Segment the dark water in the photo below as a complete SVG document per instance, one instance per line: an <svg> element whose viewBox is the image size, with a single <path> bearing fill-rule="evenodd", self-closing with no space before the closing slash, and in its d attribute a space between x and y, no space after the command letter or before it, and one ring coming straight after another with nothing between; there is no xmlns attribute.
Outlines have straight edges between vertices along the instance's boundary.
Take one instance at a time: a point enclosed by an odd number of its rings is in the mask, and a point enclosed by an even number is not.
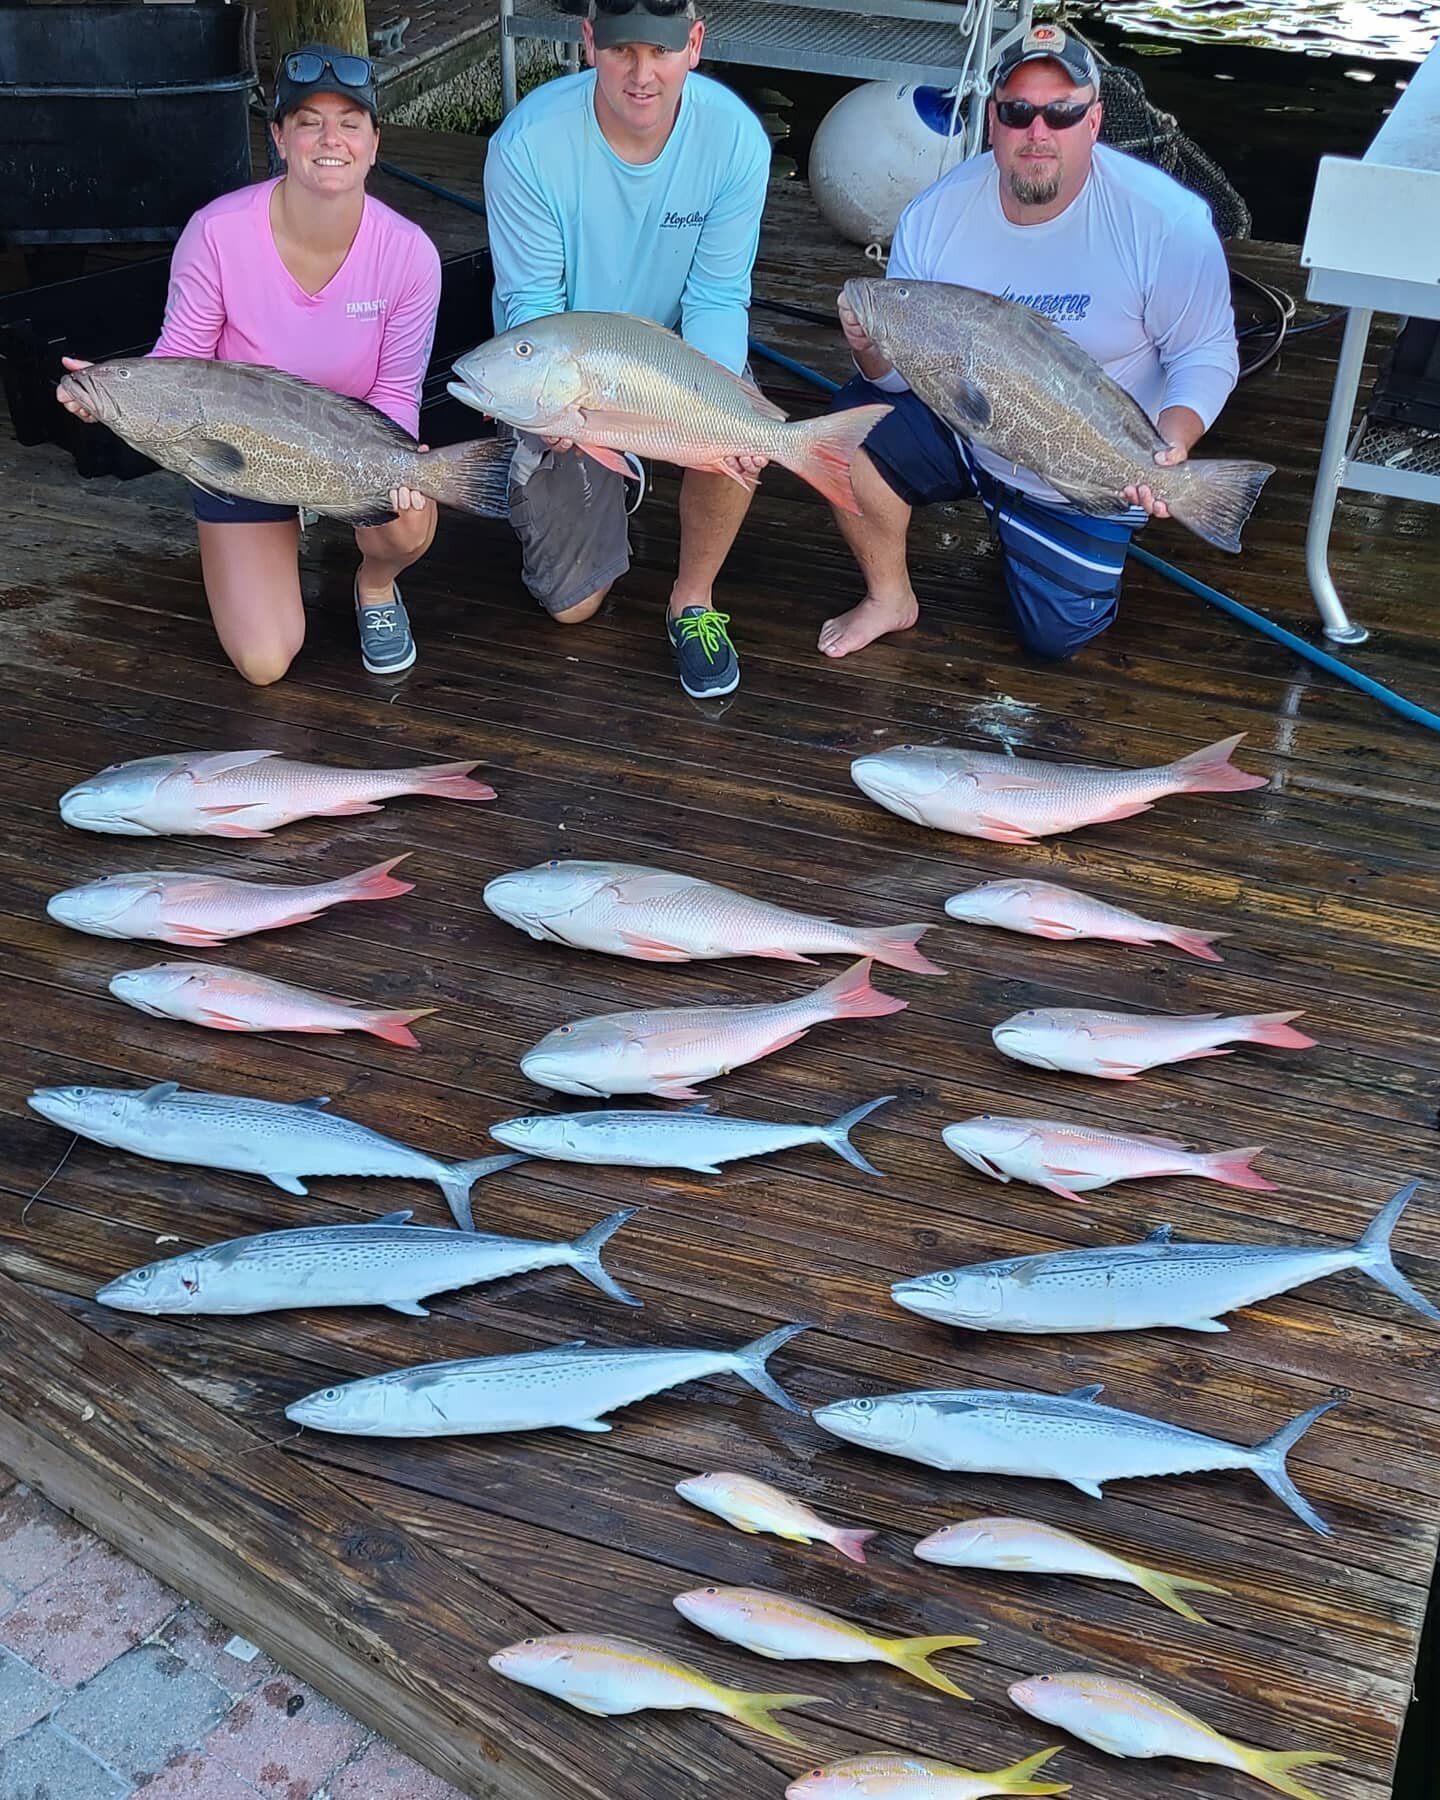
<svg viewBox="0 0 1440 1800"><path fill-rule="evenodd" d="M1107 59L1138 71L1153 105L1178 117L1182 129L1217 163L1252 208L1254 236L1298 243L1303 238L1317 163L1323 154L1361 155L1440 30L1440 5L1383 6L1303 0L1242 8L1225 0L1171 6L1148 0L1119 0L1071 10L1071 18ZM829 109L855 83L825 76L725 68L722 77L789 130L776 149L805 171L812 134ZM777 93L792 103L782 108L771 97Z"/></svg>

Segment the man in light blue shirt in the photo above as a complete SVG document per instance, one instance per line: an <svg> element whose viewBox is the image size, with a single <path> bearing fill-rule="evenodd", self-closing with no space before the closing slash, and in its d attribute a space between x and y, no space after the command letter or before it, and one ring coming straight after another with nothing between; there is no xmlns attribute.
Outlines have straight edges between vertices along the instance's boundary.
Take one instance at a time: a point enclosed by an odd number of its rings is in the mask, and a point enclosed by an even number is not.
<svg viewBox="0 0 1440 1800"><path fill-rule="evenodd" d="M690 0L593 0L582 30L589 69L542 85L515 108L491 142L484 175L498 332L569 309L632 313L679 331L687 342L738 374L746 363L750 282L768 181L770 146L759 120L737 96L695 71L705 32ZM592 617L629 564L626 481L560 441L521 435L512 476L511 516L524 550L524 581L554 619L570 625ZM728 458L729 475L687 469L681 485L679 565L668 608L667 631L686 692L714 698L738 687L739 667L723 615L712 607L712 589L746 512L763 457Z"/></svg>

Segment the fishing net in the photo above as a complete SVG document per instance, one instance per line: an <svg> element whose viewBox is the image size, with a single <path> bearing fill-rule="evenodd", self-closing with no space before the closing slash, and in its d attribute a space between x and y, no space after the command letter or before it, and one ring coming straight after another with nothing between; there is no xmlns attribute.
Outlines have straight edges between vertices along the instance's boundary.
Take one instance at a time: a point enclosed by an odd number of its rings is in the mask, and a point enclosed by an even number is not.
<svg viewBox="0 0 1440 1800"><path fill-rule="evenodd" d="M1209 203L1216 229L1221 238L1247 238L1252 224L1250 209L1219 167L1182 132L1175 116L1161 111L1149 102L1139 75L1134 70L1102 62L1100 91L1103 104L1102 142L1156 165Z"/></svg>

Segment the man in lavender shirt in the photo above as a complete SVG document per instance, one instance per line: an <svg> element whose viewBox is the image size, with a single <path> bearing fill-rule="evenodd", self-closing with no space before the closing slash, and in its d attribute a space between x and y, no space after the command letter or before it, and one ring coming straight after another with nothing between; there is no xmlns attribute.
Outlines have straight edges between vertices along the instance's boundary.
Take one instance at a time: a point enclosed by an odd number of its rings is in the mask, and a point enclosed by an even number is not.
<svg viewBox="0 0 1440 1800"><path fill-rule="evenodd" d="M175 249L163 330L152 354L273 366L374 406L412 434L418 430L420 390L431 349L441 281L438 254L424 232L364 191L380 145L372 68L368 60L316 43L285 57L277 77L272 136L285 166L282 176L224 195L192 216ZM299 518L296 511L195 488L193 494L205 591L221 645L242 676L260 686L284 676L304 640L305 622L298 567ZM434 502L402 487L392 493L393 521L354 530L361 559L353 588L363 665L372 675L398 674L414 664L417 652L396 578L428 550L437 524ZM89 417L62 393L61 404Z"/></svg>

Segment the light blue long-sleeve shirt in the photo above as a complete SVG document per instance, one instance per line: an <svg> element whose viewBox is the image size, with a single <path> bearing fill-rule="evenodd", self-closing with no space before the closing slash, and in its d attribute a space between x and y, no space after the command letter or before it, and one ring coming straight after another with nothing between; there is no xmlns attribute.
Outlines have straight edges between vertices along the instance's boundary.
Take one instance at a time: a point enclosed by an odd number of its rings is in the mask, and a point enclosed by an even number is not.
<svg viewBox="0 0 1440 1800"><path fill-rule="evenodd" d="M593 70L551 80L525 98L494 135L485 164L485 194L495 279L494 311L496 331L571 309L634 313L680 332L688 343L738 373L746 362L751 273L757 248L769 171L770 143L756 115L725 86L697 74L687 76L675 127L659 156L643 166L626 163L607 143L595 119Z"/></svg>

